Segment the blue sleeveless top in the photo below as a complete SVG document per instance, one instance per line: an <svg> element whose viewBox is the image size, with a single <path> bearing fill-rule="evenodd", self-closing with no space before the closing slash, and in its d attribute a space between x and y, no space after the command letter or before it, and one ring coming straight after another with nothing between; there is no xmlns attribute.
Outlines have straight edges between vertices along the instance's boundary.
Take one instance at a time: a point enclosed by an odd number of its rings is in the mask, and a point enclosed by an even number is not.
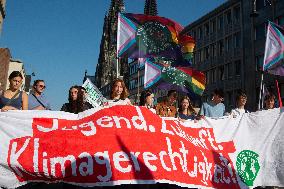
<svg viewBox="0 0 284 189"><path fill-rule="evenodd" d="M20 90L19 95L16 99L15 97L13 100L12 99L9 105L10 106L14 107L20 110L22 107L22 91L21 92ZM8 102L9 100L10 102L10 99L3 96L1 96L0 99L0 109L4 107Z"/></svg>

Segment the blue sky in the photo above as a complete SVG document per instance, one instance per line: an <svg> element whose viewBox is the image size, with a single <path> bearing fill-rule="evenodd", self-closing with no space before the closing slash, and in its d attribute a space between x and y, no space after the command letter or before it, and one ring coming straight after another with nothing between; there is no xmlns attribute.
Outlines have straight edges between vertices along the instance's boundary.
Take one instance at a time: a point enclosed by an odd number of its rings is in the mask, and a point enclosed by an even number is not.
<svg viewBox="0 0 284 189"><path fill-rule="evenodd" d="M69 87L76 84L81 86L85 70L88 70L88 75L94 75L96 66L98 60L102 31L104 17L110 6L111 0L50 0L46 1L42 0L28 0L20 1L12 0L7 2L6 7L6 18L4 21L2 33L0 40L0 47L6 47L10 49L13 58L23 61L27 74L34 72L36 76L31 79L45 79L47 88L45 94L51 103L54 110L59 110L63 103L67 102ZM157 0L158 11L158 15L172 19L184 26L189 24L208 12L225 2L225 0ZM145 0L124 0L126 12L137 13L143 13Z"/></svg>

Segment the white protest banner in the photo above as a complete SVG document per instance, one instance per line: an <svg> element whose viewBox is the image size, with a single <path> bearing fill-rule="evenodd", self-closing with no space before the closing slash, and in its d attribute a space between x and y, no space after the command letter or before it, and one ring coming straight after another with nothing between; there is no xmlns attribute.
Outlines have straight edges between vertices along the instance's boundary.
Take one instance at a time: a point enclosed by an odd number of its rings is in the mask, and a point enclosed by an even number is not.
<svg viewBox="0 0 284 189"><path fill-rule="evenodd" d="M191 121L181 122L175 119L161 118L144 107L118 105L107 108L95 108L76 115L71 113L51 111L12 111L0 113L0 187L13 188L35 181L49 182L64 182L84 186L131 184L139 183L144 184L157 182L174 184L185 187L206 188L246 188L260 186L284 186L284 156L284 143L283 136L284 114L277 109L247 114L236 118L228 117L221 119L212 119L206 118L198 122Z"/></svg>
<svg viewBox="0 0 284 189"><path fill-rule="evenodd" d="M103 97L103 96L97 87L93 84L89 78L88 77L82 86L86 89L88 95L87 97L87 101L93 105L93 107L98 107L102 105L106 102L108 101Z"/></svg>

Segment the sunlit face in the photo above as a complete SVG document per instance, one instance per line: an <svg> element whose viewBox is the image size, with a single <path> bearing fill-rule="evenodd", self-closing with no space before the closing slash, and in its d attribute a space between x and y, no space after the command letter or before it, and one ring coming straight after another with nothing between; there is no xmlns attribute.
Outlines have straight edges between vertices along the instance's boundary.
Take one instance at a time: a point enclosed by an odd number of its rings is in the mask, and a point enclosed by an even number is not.
<svg viewBox="0 0 284 189"><path fill-rule="evenodd" d="M188 109L189 105L189 100L187 99L183 99L181 103L182 110Z"/></svg>
<svg viewBox="0 0 284 189"><path fill-rule="evenodd" d="M243 96L240 96L239 100L238 98L238 106L245 106L245 105L247 101L247 97Z"/></svg>
<svg viewBox="0 0 284 189"><path fill-rule="evenodd" d="M13 89L17 90L21 87L22 83L22 78L18 76L13 78L10 80L10 88Z"/></svg>
<svg viewBox="0 0 284 189"><path fill-rule="evenodd" d="M275 100L272 98L270 98L266 100L265 103L265 107L268 109L273 109L274 108Z"/></svg>
<svg viewBox="0 0 284 189"><path fill-rule="evenodd" d="M77 100L78 90L77 88L72 88L70 92L71 93L71 97L73 101L76 100Z"/></svg>
<svg viewBox="0 0 284 189"><path fill-rule="evenodd" d="M222 103L221 102L225 99L216 94L213 94L213 96L212 101L216 104Z"/></svg>
<svg viewBox="0 0 284 189"><path fill-rule="evenodd" d="M123 87L121 82L116 82L113 89L114 97L120 97L120 95L121 95L123 91Z"/></svg>
<svg viewBox="0 0 284 189"><path fill-rule="evenodd" d="M46 87L44 82L41 81L37 83L35 87L34 87L36 92L40 94L43 93L43 92Z"/></svg>
<svg viewBox="0 0 284 189"><path fill-rule="evenodd" d="M174 104L176 102L177 98L175 95L170 95L169 98L169 102L170 104Z"/></svg>
<svg viewBox="0 0 284 189"><path fill-rule="evenodd" d="M148 105L152 106L154 101L154 94L152 94L146 97L146 105Z"/></svg>

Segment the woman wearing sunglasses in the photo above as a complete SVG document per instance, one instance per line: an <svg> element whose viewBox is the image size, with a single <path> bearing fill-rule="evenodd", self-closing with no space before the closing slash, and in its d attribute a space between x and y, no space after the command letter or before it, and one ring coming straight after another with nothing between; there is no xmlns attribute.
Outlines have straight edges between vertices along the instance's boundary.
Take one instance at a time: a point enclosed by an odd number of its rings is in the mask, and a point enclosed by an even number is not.
<svg viewBox="0 0 284 189"><path fill-rule="evenodd" d="M28 108L30 110L51 110L51 107L49 102L43 93L46 87L45 84L44 80L35 80L33 86L33 90L29 95L29 103Z"/></svg>

